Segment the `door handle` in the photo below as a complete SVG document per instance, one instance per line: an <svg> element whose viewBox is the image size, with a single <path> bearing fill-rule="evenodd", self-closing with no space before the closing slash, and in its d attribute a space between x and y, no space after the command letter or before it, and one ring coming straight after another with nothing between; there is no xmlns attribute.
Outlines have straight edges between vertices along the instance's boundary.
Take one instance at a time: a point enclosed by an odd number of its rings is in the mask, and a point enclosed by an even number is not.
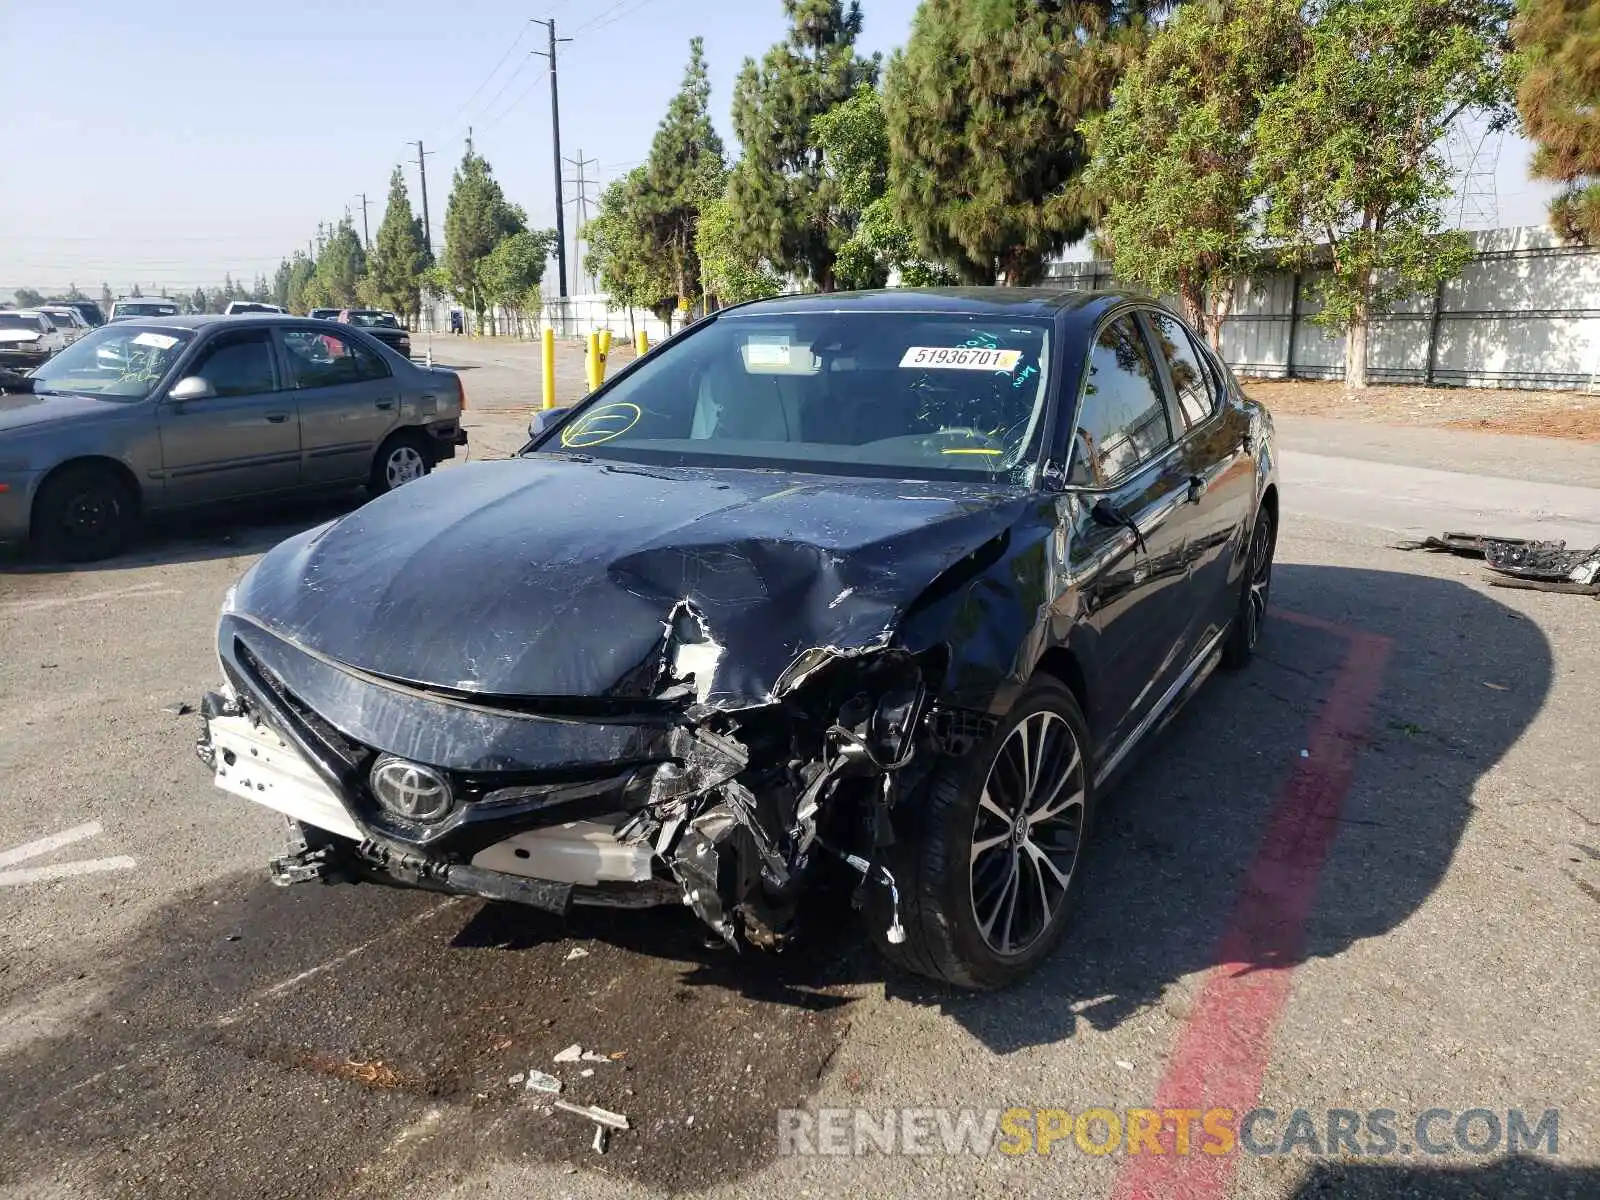
<svg viewBox="0 0 1600 1200"><path fill-rule="evenodd" d="M1208 486L1207 482L1201 475L1191 475L1188 482L1187 503L1199 503L1205 494Z"/></svg>
<svg viewBox="0 0 1600 1200"><path fill-rule="evenodd" d="M392 410L395 406L395 400L379 400L375 402L375 407L380 410Z"/></svg>
<svg viewBox="0 0 1600 1200"><path fill-rule="evenodd" d="M269 423L279 424L284 423L288 420L289 413L270 413L266 414L266 418Z"/></svg>

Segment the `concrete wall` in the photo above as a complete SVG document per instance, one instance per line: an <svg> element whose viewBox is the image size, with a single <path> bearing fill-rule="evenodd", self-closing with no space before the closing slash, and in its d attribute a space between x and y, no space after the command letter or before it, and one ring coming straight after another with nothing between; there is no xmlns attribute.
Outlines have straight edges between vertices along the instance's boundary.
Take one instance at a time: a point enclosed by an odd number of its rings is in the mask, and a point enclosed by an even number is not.
<svg viewBox="0 0 1600 1200"><path fill-rule="evenodd" d="M478 331L473 313L463 312L469 332L492 333L497 336L538 337L547 324L561 338L577 338L609 328L615 340L633 341L638 330L646 331L653 346L669 335L668 326L646 310L611 307L608 295L599 294L546 298L539 312L517 315L497 308L489 317L489 327ZM440 334L448 334L450 311L458 306L446 300L425 301L419 319L420 330ZM672 332L682 327L682 320L674 320Z"/></svg>
<svg viewBox="0 0 1600 1200"><path fill-rule="evenodd" d="M1476 231L1474 259L1435 295L1414 296L1373 321L1369 339L1368 375L1375 382L1542 388L1591 388L1600 382L1600 248L1562 247L1547 227ZM1224 324L1221 340L1224 358L1241 374L1270 377L1342 378L1345 338L1330 334L1311 320L1319 308L1315 295L1319 271L1302 274L1270 273L1236 280L1233 311ZM1062 285L1102 288L1116 285L1105 262L1053 263L1050 279Z"/></svg>

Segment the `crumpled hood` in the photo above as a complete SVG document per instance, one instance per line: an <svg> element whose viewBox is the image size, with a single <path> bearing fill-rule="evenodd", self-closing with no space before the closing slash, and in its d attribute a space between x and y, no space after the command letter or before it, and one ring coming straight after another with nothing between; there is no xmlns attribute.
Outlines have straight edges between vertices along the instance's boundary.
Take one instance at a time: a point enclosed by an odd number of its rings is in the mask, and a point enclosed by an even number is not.
<svg viewBox="0 0 1600 1200"><path fill-rule="evenodd" d="M885 643L902 611L944 570L1008 528L1028 502L1023 491L999 485L859 479L740 470L670 469L532 456L453 469L406 486L329 525L278 545L240 584L235 611L306 648L353 667L403 680L476 692L523 696L597 696L616 692L662 656L664 628L686 603L710 642L695 659L713 679L695 678L696 690L706 703L750 703L771 698L780 675L803 651L818 647L853 649Z"/></svg>
<svg viewBox="0 0 1600 1200"><path fill-rule="evenodd" d="M19 431L32 427L72 419L92 420L100 417L125 414L128 410L128 402L108 400L80 394L35 395L31 394L0 394L0 434Z"/></svg>

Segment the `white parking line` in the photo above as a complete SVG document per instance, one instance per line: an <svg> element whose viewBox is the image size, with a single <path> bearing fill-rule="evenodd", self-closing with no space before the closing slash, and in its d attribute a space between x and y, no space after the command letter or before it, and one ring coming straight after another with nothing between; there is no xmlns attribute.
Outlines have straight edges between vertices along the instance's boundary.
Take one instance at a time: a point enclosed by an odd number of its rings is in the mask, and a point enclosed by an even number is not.
<svg viewBox="0 0 1600 1200"><path fill-rule="evenodd" d="M49 853L78 841L96 836L104 831L100 822L89 822L0 853L0 867L4 867Z"/></svg>
<svg viewBox="0 0 1600 1200"><path fill-rule="evenodd" d="M39 612L66 606L131 597L173 596L182 595L181 590L163 587L159 580L124 588L73 596L52 597L7 602L0 606L0 611L15 613Z"/></svg>
<svg viewBox="0 0 1600 1200"><path fill-rule="evenodd" d="M134 868L137 860L127 856L112 856L101 858L10 870L0 870L0 887L4 887ZM100 822L89 822L5 851L0 851L0 867L7 867L49 854L80 841L97 836L104 831Z"/></svg>
<svg viewBox="0 0 1600 1200"><path fill-rule="evenodd" d="M120 870L131 869L137 865L136 860L126 856L115 856L106 858L83 860L48 866L0 872L0 887Z"/></svg>

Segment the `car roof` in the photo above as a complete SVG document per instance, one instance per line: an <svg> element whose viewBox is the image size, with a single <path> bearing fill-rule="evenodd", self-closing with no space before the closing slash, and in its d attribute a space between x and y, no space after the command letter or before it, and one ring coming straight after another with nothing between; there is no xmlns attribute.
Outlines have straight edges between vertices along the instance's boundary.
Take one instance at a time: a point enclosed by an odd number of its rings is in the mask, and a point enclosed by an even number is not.
<svg viewBox="0 0 1600 1200"><path fill-rule="evenodd" d="M1002 315L1018 317L1053 317L1061 313L1102 307L1132 296L1124 292L1015 287L952 287L944 288L901 288L860 291L785 295L736 307L729 315L795 315L814 312L910 312L953 315Z"/></svg>

